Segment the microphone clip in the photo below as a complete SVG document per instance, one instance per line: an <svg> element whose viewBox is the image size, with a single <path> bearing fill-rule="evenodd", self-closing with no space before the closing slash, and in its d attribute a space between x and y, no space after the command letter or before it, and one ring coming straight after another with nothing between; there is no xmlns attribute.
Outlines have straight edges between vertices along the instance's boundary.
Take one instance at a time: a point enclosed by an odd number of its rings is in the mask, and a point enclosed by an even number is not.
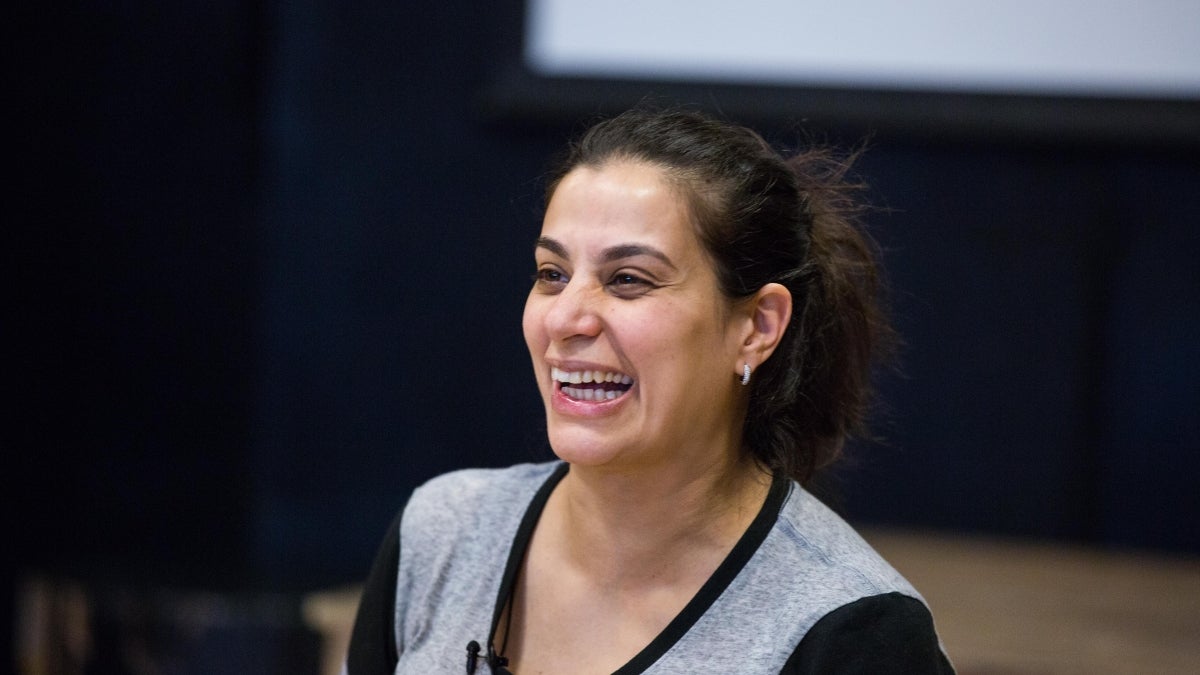
<svg viewBox="0 0 1200 675"><path fill-rule="evenodd" d="M477 669L479 654L481 647L477 641L472 640L466 645L467 654L466 671L467 675L474 675Z"/></svg>

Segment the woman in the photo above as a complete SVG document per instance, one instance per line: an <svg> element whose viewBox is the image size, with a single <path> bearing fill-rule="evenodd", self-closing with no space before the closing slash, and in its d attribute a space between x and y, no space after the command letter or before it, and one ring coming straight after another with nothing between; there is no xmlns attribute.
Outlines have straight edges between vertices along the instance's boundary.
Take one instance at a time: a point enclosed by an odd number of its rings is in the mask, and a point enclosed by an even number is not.
<svg viewBox="0 0 1200 675"><path fill-rule="evenodd" d="M695 114L637 110L600 123L587 132L549 182L543 227L535 247L536 274L522 324L545 409L549 441L560 462L503 469L460 471L435 479L416 491L388 535L365 588L348 659L349 674L458 672L569 673L952 673L919 594L842 521L801 487L863 426L872 357L890 334L875 300L875 264L867 243L845 216L851 204L837 166L811 153L785 161L752 131Z"/></svg>

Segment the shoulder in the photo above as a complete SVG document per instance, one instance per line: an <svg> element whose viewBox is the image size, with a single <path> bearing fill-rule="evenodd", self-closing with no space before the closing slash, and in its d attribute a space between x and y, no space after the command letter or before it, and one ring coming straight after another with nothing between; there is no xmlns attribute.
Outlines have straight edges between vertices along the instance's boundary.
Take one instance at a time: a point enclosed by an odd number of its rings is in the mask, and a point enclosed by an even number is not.
<svg viewBox="0 0 1200 675"><path fill-rule="evenodd" d="M804 594L811 609L808 626L783 672L787 673L953 673L941 648L930 611L918 591L842 518L799 486L795 484L776 524L784 557L805 570Z"/></svg>
<svg viewBox="0 0 1200 675"><path fill-rule="evenodd" d="M880 654L908 644L910 635L919 635L934 656L941 655L929 611L913 587L844 521L794 482L787 482L780 502L767 502L769 530L714 602L670 651L677 663L695 664L709 672L779 672L784 663L806 665L807 670L788 669L783 672L818 673L873 672L869 669L826 669L841 653L828 647L833 644L852 651L858 639L856 631L874 631L882 626ZM878 672L949 672L904 669ZM657 672L683 672L665 667Z"/></svg>
<svg viewBox="0 0 1200 675"><path fill-rule="evenodd" d="M821 585L830 608L837 607L856 599L895 591L920 599L916 589L857 533L852 526L800 486L793 483L791 493L782 508L775 528L773 553L803 567L816 583Z"/></svg>
<svg viewBox="0 0 1200 675"><path fill-rule="evenodd" d="M400 523L401 551L407 551L400 560L422 568L456 550L460 555L467 551L508 550L514 532L535 493L561 462L546 462L546 464L524 464L502 468L470 468L443 474L416 488L403 511Z"/></svg>
<svg viewBox="0 0 1200 675"><path fill-rule="evenodd" d="M426 526L435 528L452 524L458 527L484 526L489 519L514 510L523 511L532 496L558 466L558 462L522 464L500 469L464 469L437 476L415 489L404 509L402 524L402 538L407 538Z"/></svg>
<svg viewBox="0 0 1200 675"><path fill-rule="evenodd" d="M769 533L733 584L732 589L739 601L730 604L729 611L749 612L784 632L775 632L777 641L763 648L784 656L792 651L818 623L841 608L866 598L895 594L911 599L923 608L924 601L914 587L843 520L797 484L792 484Z"/></svg>
<svg viewBox="0 0 1200 675"><path fill-rule="evenodd" d="M825 673L919 674L946 675L954 672L940 645L929 610L919 599L893 592L863 598L838 608L825 616L809 630L787 662L782 673L794 675Z"/></svg>
<svg viewBox="0 0 1200 675"><path fill-rule="evenodd" d="M466 600L483 603L477 611L487 615L490 611L485 598L495 597L486 587L491 580L476 569L476 563L506 549L507 539L530 497L555 469L557 463L520 465L504 469L467 469L441 475L418 487L387 531L364 587L348 651L347 664L349 674L392 673L402 650L421 634L430 618L430 608L454 603L460 609Z"/></svg>

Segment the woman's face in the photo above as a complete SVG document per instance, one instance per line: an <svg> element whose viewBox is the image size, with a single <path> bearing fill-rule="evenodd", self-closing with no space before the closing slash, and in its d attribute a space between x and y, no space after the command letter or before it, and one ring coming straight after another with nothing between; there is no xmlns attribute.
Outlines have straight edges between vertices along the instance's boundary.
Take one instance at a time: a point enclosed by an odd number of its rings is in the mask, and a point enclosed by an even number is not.
<svg viewBox="0 0 1200 675"><path fill-rule="evenodd" d="M748 320L738 320L731 304L720 291L712 265L695 232L685 203L654 165L633 161L613 161L596 168L578 167L562 179L548 206L535 252L537 274L524 311L523 327L546 412L550 444L562 459L577 464L634 467L676 462L714 461L740 444L739 386L740 352Z"/></svg>

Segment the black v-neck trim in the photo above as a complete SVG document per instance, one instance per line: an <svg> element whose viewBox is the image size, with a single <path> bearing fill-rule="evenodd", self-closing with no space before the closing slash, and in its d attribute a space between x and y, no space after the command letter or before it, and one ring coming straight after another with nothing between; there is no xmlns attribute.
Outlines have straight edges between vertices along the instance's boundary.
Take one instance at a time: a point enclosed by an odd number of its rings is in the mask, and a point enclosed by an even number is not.
<svg viewBox="0 0 1200 675"><path fill-rule="evenodd" d="M521 520L510 549L494 609L487 645L490 652L494 650L494 640L504 610L511 596L517 575L523 562L534 529L547 502L552 491L568 472L569 464L563 462L558 465L535 494Z"/></svg>
<svg viewBox="0 0 1200 675"><path fill-rule="evenodd" d="M789 491L790 480L776 474L773 478L768 495L758 514L727 556L677 616L643 649L611 675L634 675L647 669L675 645L706 612L738 575L761 545L773 527ZM509 602L534 529L552 491L567 473L569 465L562 462L539 489L530 503L517 530L506 564L494 610L488 645L492 648L499 623Z"/></svg>

